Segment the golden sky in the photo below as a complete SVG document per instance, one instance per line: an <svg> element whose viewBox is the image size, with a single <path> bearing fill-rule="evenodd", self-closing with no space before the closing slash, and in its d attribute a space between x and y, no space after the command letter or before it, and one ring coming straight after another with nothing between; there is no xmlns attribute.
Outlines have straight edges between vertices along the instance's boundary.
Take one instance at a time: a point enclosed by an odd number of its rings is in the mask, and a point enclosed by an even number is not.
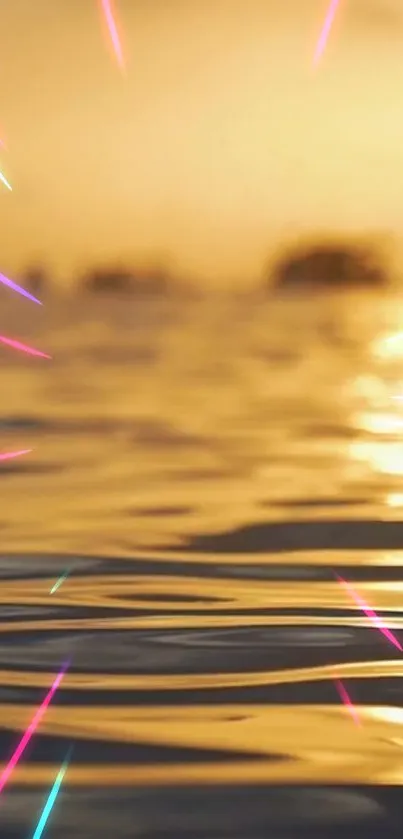
<svg viewBox="0 0 403 839"><path fill-rule="evenodd" d="M14 272L29 259L41 258L64 275L91 261L156 253L181 271L213 282L255 279L277 239L317 230L399 230L403 217L403 3L399 0L343 0L324 60L318 73L311 68L314 46L328 3L322 0L115 0L128 66L126 77L121 76L107 45L98 0L15 0L0 7L0 127L7 141L7 151L0 151L1 168L13 185L13 193L0 189L1 252L0 270Z"/></svg>

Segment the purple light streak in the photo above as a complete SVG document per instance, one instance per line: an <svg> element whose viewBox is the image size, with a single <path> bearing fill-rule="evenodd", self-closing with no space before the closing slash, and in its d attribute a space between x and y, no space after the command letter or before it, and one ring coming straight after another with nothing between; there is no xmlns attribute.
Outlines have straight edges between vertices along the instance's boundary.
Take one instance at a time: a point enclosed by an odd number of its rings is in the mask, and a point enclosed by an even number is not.
<svg viewBox="0 0 403 839"><path fill-rule="evenodd" d="M26 290L10 279L5 276L4 274L0 273L0 283L6 286L35 303L41 305L42 305L41 301L40 301Z"/></svg>

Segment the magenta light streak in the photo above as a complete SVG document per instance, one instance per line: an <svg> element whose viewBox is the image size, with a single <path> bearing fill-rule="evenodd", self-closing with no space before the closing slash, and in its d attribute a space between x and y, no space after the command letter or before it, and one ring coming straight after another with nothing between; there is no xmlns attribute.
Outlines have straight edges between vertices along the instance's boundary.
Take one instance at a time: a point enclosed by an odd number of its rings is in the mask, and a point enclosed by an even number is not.
<svg viewBox="0 0 403 839"><path fill-rule="evenodd" d="M41 301L40 301L23 288L10 279L4 275L0 273L0 283L8 287L14 291L36 303L42 305Z"/></svg>
<svg viewBox="0 0 403 839"><path fill-rule="evenodd" d="M335 680L335 685L341 699L356 724L360 726L360 720L358 715L348 694L346 689L343 684L340 680Z"/></svg>
<svg viewBox="0 0 403 839"><path fill-rule="evenodd" d="M333 23L339 6L340 0L331 0L319 38L316 47L314 57L314 65L318 64L324 52Z"/></svg>
<svg viewBox="0 0 403 839"><path fill-rule="evenodd" d="M31 739L55 693L60 684L69 664L65 664L62 669L54 681L52 686L42 703L36 712L31 722L8 763L0 775L0 795L3 790L9 778Z"/></svg>
<svg viewBox="0 0 403 839"><path fill-rule="evenodd" d="M124 69L124 60L122 48L116 22L112 7L112 0L101 0L101 4L106 23L109 33L116 58L119 65L122 70Z"/></svg>
<svg viewBox="0 0 403 839"><path fill-rule="evenodd" d="M338 580L359 607L366 615L375 627L386 637L388 641L396 647L399 651L403 651L403 648L398 640L386 626L381 619L365 602L349 583L336 574Z"/></svg>
<svg viewBox="0 0 403 839"><path fill-rule="evenodd" d="M49 359L52 357L47 354L26 345L14 339L9 338L5 336L0 335L0 342L16 350L24 352L31 355Z"/></svg>
<svg viewBox="0 0 403 839"><path fill-rule="evenodd" d="M26 450L21 450L13 452L8 452L0 453L0 461L6 461L32 452L32 449L28 449Z"/></svg>

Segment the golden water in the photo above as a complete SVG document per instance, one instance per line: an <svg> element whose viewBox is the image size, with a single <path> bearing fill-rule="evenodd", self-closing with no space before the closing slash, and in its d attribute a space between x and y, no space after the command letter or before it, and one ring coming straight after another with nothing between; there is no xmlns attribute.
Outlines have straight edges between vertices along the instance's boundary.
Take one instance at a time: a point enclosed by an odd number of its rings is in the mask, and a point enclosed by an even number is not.
<svg viewBox="0 0 403 839"><path fill-rule="evenodd" d="M34 448L28 457L0 464L0 760L5 764L65 659L72 663L57 696L0 800L0 839L31 836L48 791L71 743L75 751L47 834L58 839L104 837L243 839L310 837L401 835L401 787L403 780L403 656L373 628L335 580L335 571L348 580L403 642L403 400L403 300L350 295L341 299L262 300L218 298L180 304L88 300L49 302L42 312L20 300L4 311L4 332L52 353L52 363L2 350L0 358L0 450ZM356 726L337 693L334 680L343 680L361 723Z"/></svg>

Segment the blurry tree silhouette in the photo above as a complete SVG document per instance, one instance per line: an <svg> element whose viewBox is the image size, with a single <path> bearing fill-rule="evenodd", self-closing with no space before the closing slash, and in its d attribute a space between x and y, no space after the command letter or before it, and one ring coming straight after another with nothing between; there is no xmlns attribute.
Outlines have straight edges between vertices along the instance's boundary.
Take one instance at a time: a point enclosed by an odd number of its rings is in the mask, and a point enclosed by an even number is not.
<svg viewBox="0 0 403 839"><path fill-rule="evenodd" d="M89 271L83 278L81 285L84 290L91 293L112 294L139 294L147 296L160 295L166 295L170 289L170 284L167 276L163 271L137 272L122 268L102 268Z"/></svg>
<svg viewBox="0 0 403 839"><path fill-rule="evenodd" d="M357 245L344 245L318 244L317 246L294 248L284 255L275 265L271 275L275 287L279 289L306 287L327 287L331 288L364 287L382 287L388 283L388 276L386 271L378 260L375 253L368 247Z"/></svg>
<svg viewBox="0 0 403 839"><path fill-rule="evenodd" d="M39 266L33 266L25 271L23 277L23 284L26 289L36 296L40 296L49 285L47 273L45 269Z"/></svg>

